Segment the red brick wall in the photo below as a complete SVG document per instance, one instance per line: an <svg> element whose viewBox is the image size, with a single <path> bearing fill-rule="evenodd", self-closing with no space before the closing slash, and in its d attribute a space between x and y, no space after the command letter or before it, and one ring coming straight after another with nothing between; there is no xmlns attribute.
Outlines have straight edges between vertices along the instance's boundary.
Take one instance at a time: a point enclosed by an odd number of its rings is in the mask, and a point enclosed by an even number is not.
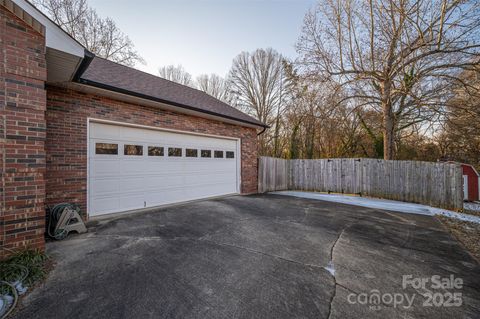
<svg viewBox="0 0 480 319"><path fill-rule="evenodd" d="M45 48L45 40L43 36L23 22L5 8L0 5L0 161L2 165L0 192L1 196L0 217L0 246L9 249L14 249L23 247L44 248L44 242L45 160L45 122L46 94L44 88L46 77ZM0 249L0 257L5 256L5 250Z"/></svg>
<svg viewBox="0 0 480 319"><path fill-rule="evenodd" d="M256 129L242 127L211 120L165 111L150 107L140 106L57 87L47 86L47 139L46 143L47 161L47 203L51 205L61 202L71 202L78 203L82 209L82 213L86 212L87 190L87 118L94 118L172 129L241 138L242 193L255 193L257 189L257 160Z"/></svg>

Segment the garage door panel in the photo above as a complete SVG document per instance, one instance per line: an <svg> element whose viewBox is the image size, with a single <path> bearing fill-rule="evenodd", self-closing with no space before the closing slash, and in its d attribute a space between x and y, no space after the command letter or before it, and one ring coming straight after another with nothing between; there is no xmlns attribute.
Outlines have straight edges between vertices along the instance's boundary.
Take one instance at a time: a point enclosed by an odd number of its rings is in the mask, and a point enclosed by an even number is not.
<svg viewBox="0 0 480 319"><path fill-rule="evenodd" d="M183 187L184 185L185 178L184 176L174 175L170 175L164 174L166 175L152 177L150 176L145 178L145 181L144 188L148 189L155 188L163 189L168 188Z"/></svg>
<svg viewBox="0 0 480 319"><path fill-rule="evenodd" d="M103 198L112 198L112 194L117 194L121 196L115 196L116 198L127 197L135 197L140 195L144 193L143 189L141 190L133 188L128 188L120 186L117 191L113 192L111 190L103 191L105 192L100 192L90 197L94 199Z"/></svg>
<svg viewBox="0 0 480 319"><path fill-rule="evenodd" d="M91 192L93 198L93 196L104 196L107 194L112 194L119 193L120 191L120 181L116 179L110 178L96 178L91 180L90 185L90 194Z"/></svg>
<svg viewBox="0 0 480 319"><path fill-rule="evenodd" d="M126 193L126 192L130 193L135 192L142 193L144 186L144 180L145 179L140 176L135 176L133 177L129 177L128 180L123 179L116 181L119 185L119 189L120 193Z"/></svg>
<svg viewBox="0 0 480 319"><path fill-rule="evenodd" d="M97 139L117 139L121 135L121 131L122 127L121 126L107 125L90 125L89 132L89 134L90 138Z"/></svg>
<svg viewBox="0 0 480 319"><path fill-rule="evenodd" d="M120 169L118 173L124 176L130 176L145 173L145 168L144 166L145 164L143 160L133 160L127 159L121 161L119 168Z"/></svg>
<svg viewBox="0 0 480 319"><path fill-rule="evenodd" d="M214 184L204 184L197 188L191 188L187 190L187 193L190 197L195 198L218 196L222 194L229 193L233 193L236 191L227 183L218 183Z"/></svg>
<svg viewBox="0 0 480 319"><path fill-rule="evenodd" d="M209 161L200 161L199 163L195 163L195 169L200 172L204 172L209 173L209 172L214 173L219 170L224 171L228 171L235 170L236 168L236 161L231 161L234 163L226 163L224 162L228 160L223 160L222 162L213 160ZM212 166L215 166L215 170L213 172L212 170Z"/></svg>
<svg viewBox="0 0 480 319"><path fill-rule="evenodd" d="M169 172L176 173L183 172L185 168L184 163L180 161L176 160L170 160L166 159L160 163L158 162L153 163L153 166L151 162L149 164L152 173L156 173L157 171L164 172Z"/></svg>
<svg viewBox="0 0 480 319"><path fill-rule="evenodd" d="M141 194L129 194L122 196L119 198L119 202L120 210L124 210L123 211L127 210L143 208L145 207L144 193L139 193Z"/></svg>
<svg viewBox="0 0 480 319"><path fill-rule="evenodd" d="M186 189L182 188L169 188L153 190L145 193L145 197L148 204L149 203L153 206L178 202L189 200L193 200L208 197L219 196L224 194L235 193L237 189L235 189L226 183L222 185L200 185L203 187ZM208 188L204 186L213 186Z"/></svg>
<svg viewBox="0 0 480 319"><path fill-rule="evenodd" d="M109 197L107 198L95 198L95 199L91 201L90 208L91 211L106 213L118 211L120 210L119 199L113 199Z"/></svg>
<svg viewBox="0 0 480 319"><path fill-rule="evenodd" d="M167 188L160 191L153 192L147 193L145 197L150 206L154 206L158 205L174 203L184 201L189 199L185 199L185 190L182 188Z"/></svg>
<svg viewBox="0 0 480 319"><path fill-rule="evenodd" d="M92 123L90 129L89 168L89 214L93 216L108 213L153 206L233 193L238 192L237 170L238 161L237 146L237 140L233 140L178 133L94 123ZM219 158L185 157L186 148L197 149L199 156L202 149L210 150L213 156L215 150L226 152L231 151L235 152L235 159ZM97 143L110 143L118 145L118 154L95 154L95 145ZM123 155L123 148L124 144L143 145L143 155ZM148 154L148 146L164 147L163 156L152 156ZM167 157L169 147L182 148L182 157Z"/></svg>
<svg viewBox="0 0 480 319"><path fill-rule="evenodd" d="M169 171L157 172L154 174L134 174L130 172L125 172L121 174L109 176L100 176L92 179L91 188L93 193L102 193L108 190L115 192L124 190L157 187L167 187L184 186L185 183L192 185L201 185L203 184L208 185L218 183L223 183L226 179L231 180L236 178L236 174L226 170L224 171L217 171L213 173L207 172L190 172L187 174L181 171Z"/></svg>
<svg viewBox="0 0 480 319"><path fill-rule="evenodd" d="M150 161L142 163L142 165L146 165L151 171L153 175L160 172L174 172L179 173L188 171L189 172L191 171L209 173L214 173L218 171L236 171L236 161L232 161L232 163L226 163L212 160L208 162L186 162L178 160L172 160L170 161L166 160L164 161ZM211 167L215 167L214 171Z"/></svg>
<svg viewBox="0 0 480 319"><path fill-rule="evenodd" d="M117 174L120 170L120 165L121 163L116 159L97 159L95 160L90 160L90 170L93 174L95 176L112 176Z"/></svg>
<svg viewBox="0 0 480 319"><path fill-rule="evenodd" d="M223 173L219 174L198 174L185 176L185 182L192 185L207 185L223 183L226 179L230 179L234 177L235 176L231 176L231 174L227 173Z"/></svg>

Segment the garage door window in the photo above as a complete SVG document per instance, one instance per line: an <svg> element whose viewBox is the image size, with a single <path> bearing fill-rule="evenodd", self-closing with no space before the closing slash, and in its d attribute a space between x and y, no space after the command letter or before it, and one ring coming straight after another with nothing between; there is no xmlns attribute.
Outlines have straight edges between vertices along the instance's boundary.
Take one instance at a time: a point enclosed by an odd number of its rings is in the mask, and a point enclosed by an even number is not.
<svg viewBox="0 0 480 319"><path fill-rule="evenodd" d="M171 157L181 157L182 155L182 148L173 148L169 147L168 150L168 156Z"/></svg>
<svg viewBox="0 0 480 319"><path fill-rule="evenodd" d="M196 149L186 149L186 157L198 157L198 150Z"/></svg>
<svg viewBox="0 0 480 319"><path fill-rule="evenodd" d="M148 149L148 156L164 156L164 148L162 147L153 146L149 146Z"/></svg>
<svg viewBox="0 0 480 319"><path fill-rule="evenodd" d="M211 158L211 150L201 150L201 157L204 158Z"/></svg>
<svg viewBox="0 0 480 319"><path fill-rule="evenodd" d="M95 154L115 155L118 155L118 144L100 143L96 143L95 146Z"/></svg>
<svg viewBox="0 0 480 319"><path fill-rule="evenodd" d="M226 158L234 158L234 152L232 151L226 151Z"/></svg>
<svg viewBox="0 0 480 319"><path fill-rule="evenodd" d="M224 151L220 151L216 150L215 152L214 150L214 157L217 158L222 158L224 157L223 152Z"/></svg>
<svg viewBox="0 0 480 319"><path fill-rule="evenodd" d="M125 144L124 147L124 155L131 156L142 156L143 154L143 146L141 145L133 145Z"/></svg>

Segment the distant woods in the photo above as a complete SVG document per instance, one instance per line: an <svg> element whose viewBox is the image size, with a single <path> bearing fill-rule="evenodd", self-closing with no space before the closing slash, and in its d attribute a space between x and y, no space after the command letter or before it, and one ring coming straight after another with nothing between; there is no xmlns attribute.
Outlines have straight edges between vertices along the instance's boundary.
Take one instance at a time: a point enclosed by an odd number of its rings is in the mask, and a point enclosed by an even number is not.
<svg viewBox="0 0 480 319"><path fill-rule="evenodd" d="M441 123L447 119L449 103L456 93L453 88L464 85L464 72L473 71L478 62L480 43L480 3L476 1L434 0L357 0L322 0L316 8L307 13L300 38L297 43L297 50L299 54L298 65L304 76L312 76L338 84L342 92L342 97L338 102L347 106L358 118L365 131L380 134L383 141L383 155L385 159L399 158L401 145L414 135L432 135ZM365 113L376 113L379 130L365 120Z"/></svg>
<svg viewBox="0 0 480 319"><path fill-rule="evenodd" d="M390 159L405 159L435 161L439 159L463 161L480 167L480 1L469 0L319 0L316 6L306 13L296 46L297 56L287 59L280 53L270 48L241 53L234 58L230 70L224 77L214 74L204 74L195 78L180 65L163 66L157 73L162 77L201 90L249 114L270 126L259 138L259 155L292 158L368 157ZM35 0L38 5L55 21L90 50L100 56L131 66L142 61L128 37L118 29L112 19L102 18L82 0Z"/></svg>
<svg viewBox="0 0 480 319"><path fill-rule="evenodd" d="M323 0L306 14L296 47L299 56L289 61L273 49L259 49L253 52L243 52L236 57L228 74L214 93L210 93L212 86L200 85L199 77L196 87L225 101L272 127L259 137L259 148L261 155L289 158L364 157L436 161L440 159L461 161L480 166L480 82L479 78L480 44L480 3L476 1L428 0L407 1L381 0ZM210 77L203 76L203 84Z"/></svg>

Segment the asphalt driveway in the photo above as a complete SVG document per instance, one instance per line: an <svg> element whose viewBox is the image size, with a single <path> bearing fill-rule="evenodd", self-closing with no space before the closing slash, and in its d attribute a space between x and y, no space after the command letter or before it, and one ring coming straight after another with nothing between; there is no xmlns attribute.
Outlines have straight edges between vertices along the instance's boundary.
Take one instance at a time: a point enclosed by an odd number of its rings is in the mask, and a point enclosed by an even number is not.
<svg viewBox="0 0 480 319"><path fill-rule="evenodd" d="M23 301L24 307L16 313L15 318L450 318L480 318L480 266L432 217L391 212L327 202L276 195L257 195L253 196L235 196L180 205L98 222L91 227L88 234L73 236L67 240L48 244L47 250L57 263L45 283L29 294ZM415 285L423 278L430 278L435 274L442 278L461 278L461 287L433 287L431 280L422 286ZM402 277L412 279L403 288ZM436 297L429 301L429 289ZM449 304L454 293L461 293ZM380 296L380 303L375 301L374 295Z"/></svg>

